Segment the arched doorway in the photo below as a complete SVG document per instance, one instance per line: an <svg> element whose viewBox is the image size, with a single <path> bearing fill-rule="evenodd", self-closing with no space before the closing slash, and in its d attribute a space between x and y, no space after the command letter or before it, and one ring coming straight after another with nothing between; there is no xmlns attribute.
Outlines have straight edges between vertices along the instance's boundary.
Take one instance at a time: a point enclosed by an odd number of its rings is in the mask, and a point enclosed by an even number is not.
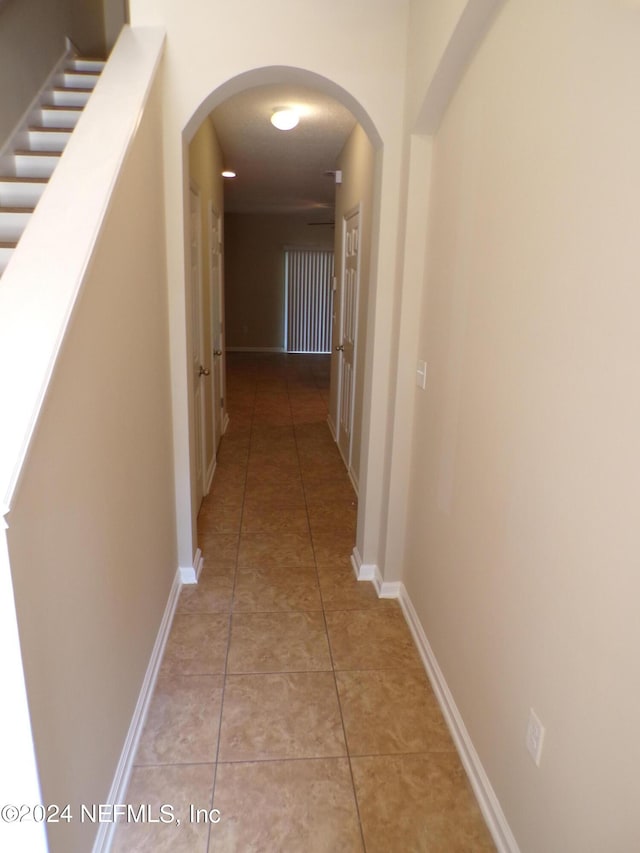
<svg viewBox="0 0 640 853"><path fill-rule="evenodd" d="M365 203L356 193L343 203L337 228L339 236L337 241L338 257L346 250L347 238L352 246L353 235L346 230L347 213L353 222L354 210L358 210L360 220L365 219L369 236L361 254L368 285L360 290L371 297L363 301L359 317L362 345L361 357L357 365L358 404L355 408L357 442L352 453L352 442L346 443L349 458L345 459L356 488L361 485L357 544L355 564L359 565L364 561L358 556L364 552L365 528L369 517L369 529L378 528L379 511L374 501L368 501L371 483L366 476L367 462L370 455L370 410L373 349L373 335L366 332L375 311L375 277L378 243L372 236L375 224L379 223L380 193L380 173L382 165L382 141L370 117L356 99L334 82L323 76L298 68L277 66L251 70L237 76L217 88L200 104L183 130L183 190L189 187L192 179L188 154L190 144L204 123L222 105L253 89L281 85L300 86L335 100L352 113L359 129L359 143L369 145L371 153L371 174L377 176L375 183L371 179ZM195 465L198 438L193 416L194 387L189 387L191 419L190 437L191 503L191 529L195 532L195 517L199 503ZM341 396L338 391L339 373L334 368L332 380L332 398L340 403ZM382 490L380 482L383 472L380 468L374 472L378 495ZM334 343L341 352L343 337L341 332L334 334ZM188 320L194 316L192 306L188 304L186 314ZM185 265L188 270L188 253L185 253ZM192 332L188 330L188 339L193 337ZM191 297L187 291L187 303Z"/></svg>

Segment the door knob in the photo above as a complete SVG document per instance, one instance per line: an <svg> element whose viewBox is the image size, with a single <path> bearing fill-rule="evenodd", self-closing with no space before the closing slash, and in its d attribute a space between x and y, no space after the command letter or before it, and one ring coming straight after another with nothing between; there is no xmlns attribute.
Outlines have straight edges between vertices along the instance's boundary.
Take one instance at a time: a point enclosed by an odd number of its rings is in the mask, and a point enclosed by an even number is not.
<svg viewBox="0 0 640 853"><path fill-rule="evenodd" d="M344 350L344 345L337 345L335 349L336 349L337 352L343 352Z"/></svg>
<svg viewBox="0 0 640 853"><path fill-rule="evenodd" d="M199 370L199 376L208 376L210 375L210 371L208 368L204 368L201 364Z"/></svg>
<svg viewBox="0 0 640 853"><path fill-rule="evenodd" d="M221 349L217 349L215 350L214 351L214 356L218 357L222 355L222 351Z"/></svg>

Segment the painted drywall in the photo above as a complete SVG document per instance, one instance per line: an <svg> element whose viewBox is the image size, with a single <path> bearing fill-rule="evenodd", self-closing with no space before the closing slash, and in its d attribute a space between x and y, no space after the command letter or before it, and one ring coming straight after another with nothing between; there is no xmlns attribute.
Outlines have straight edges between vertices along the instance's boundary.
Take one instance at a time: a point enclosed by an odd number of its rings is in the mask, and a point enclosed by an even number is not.
<svg viewBox="0 0 640 853"><path fill-rule="evenodd" d="M285 281L284 268L284 249L289 247L333 249L333 230L332 226L310 225L306 215L242 214L229 213L225 217L225 298L228 348L282 350L284 346Z"/></svg>
<svg viewBox="0 0 640 853"><path fill-rule="evenodd" d="M342 171L342 183L336 187L335 222L335 242L336 274L342 278L343 232L344 219L358 204L360 208L360 262L357 347L356 352L352 456L350 469L357 485L360 479L364 409L365 358L367 334L367 320L369 312L371 240L373 216L373 201L375 158L375 151L362 127L357 124L339 156L337 168ZM334 310L335 320L333 330L332 349L330 415L334 430L337 424L338 386L338 359L335 348L340 342L341 306L335 305Z"/></svg>
<svg viewBox="0 0 640 853"><path fill-rule="evenodd" d="M104 4L103 0L69 0L71 8L71 29L69 34L74 44L82 55L93 57L104 57L107 53L105 26Z"/></svg>
<svg viewBox="0 0 640 853"><path fill-rule="evenodd" d="M221 175L223 160L221 149L211 120L207 117L189 145L189 159L190 181L199 193L201 205L200 216L202 231L200 240L202 253L201 263L203 294L203 345L206 356L205 365L211 372L210 376L204 378L205 412L205 472L211 468L215 455L212 393L213 389L213 344L211 324L210 249L209 221L211 204L222 219L224 207L222 179Z"/></svg>
<svg viewBox="0 0 640 853"><path fill-rule="evenodd" d="M44 803L70 803L76 815L78 804L106 802L175 574L177 563L173 485L166 276L163 253L157 251L164 238L161 152L157 142L161 132L160 91L156 84L120 176L86 278L84 289L57 363L9 521L8 540L27 688ZM84 853L91 848L97 825L76 820L48 826L51 853Z"/></svg>
<svg viewBox="0 0 640 853"><path fill-rule="evenodd" d="M128 17L127 4L126 0L103 0L104 12L104 34L106 51L109 53L113 47L123 27L128 22Z"/></svg>
<svg viewBox="0 0 640 853"><path fill-rule="evenodd" d="M639 4L614 0L510 0L503 8L455 94L435 139L426 277L418 352L429 363L426 392L417 391L407 555L404 581L467 728L521 850L531 853L631 850L638 846L640 815L637 808L638 720L640 714L638 541L640 376L638 221L640 217L640 119L637 107ZM525 751L525 733L530 706L547 728L539 769Z"/></svg>
<svg viewBox="0 0 640 853"><path fill-rule="evenodd" d="M65 38L69 33L71 18L68 0L8 0L0 9L0 79L5 82L0 88L0 149L13 132L65 50Z"/></svg>
<svg viewBox="0 0 640 853"><path fill-rule="evenodd" d="M159 25L166 29L170 46L165 63L164 144L168 274L171 285L170 301L176 478L180 564L187 565L194 555L193 511L188 473L193 452L188 420L190 390L185 385L186 366L185 255L185 212L188 202L188 183L184 161L184 147L207 114L224 99L245 88L267 82L292 81L319 87L348 106L374 140L378 151L374 253L371 283L376 296L370 312L365 371L370 392L365 404L371 426L363 430L366 457L373 461L384 457L389 436L388 394L391 377L389 369L398 256L402 130L408 11L408 2L393 0L335 0L321 4L307 0L284 0L276 4L247 0L224 0L215 4L193 0L178 5L170 0L130 0L130 18L133 25ZM385 489L380 477L360 482L362 517L358 532L360 552L368 563L377 561Z"/></svg>

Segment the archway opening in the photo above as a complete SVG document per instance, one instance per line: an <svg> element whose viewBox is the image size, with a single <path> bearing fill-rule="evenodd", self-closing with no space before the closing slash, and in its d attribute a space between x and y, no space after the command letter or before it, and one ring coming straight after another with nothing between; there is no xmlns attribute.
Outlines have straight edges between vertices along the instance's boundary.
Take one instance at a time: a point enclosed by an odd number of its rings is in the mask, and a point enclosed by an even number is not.
<svg viewBox="0 0 640 853"><path fill-rule="evenodd" d="M274 108L287 98L283 94L277 97L276 92L308 93L313 103L334 102L338 113L350 115L351 123L332 159L326 162L323 178L326 187L336 188L336 196L329 204L325 198L308 197L302 206L299 198L292 203L295 210L282 211L288 202L282 197L277 205L266 199L252 211L246 200L232 203L235 188L228 190L223 207L228 233L232 231L233 218L238 222L251 216L298 216L298 226L304 220L307 237L291 240L281 235L277 238L282 254L287 247L331 242L336 258L336 279L334 295L329 422L356 490L360 479L360 463L365 456L362 445L367 415L364 402L365 358L369 310L371 257L373 253L373 224L377 219L379 200L374 178L379 171L382 141L370 117L356 99L336 83L320 75L298 68L274 66L251 70L228 81L211 93L194 113L183 131L185 211L189 210L188 193L193 190L194 176L192 149L204 127L213 128L219 166L228 167L240 174L227 131L247 103L260 103L260 96L269 95ZM343 420L347 427L340 442L341 408L343 413L350 407L345 394L344 345L344 319L349 314L358 333L348 374L352 386L350 417ZM360 266L357 272L360 287L345 299L343 290L346 243L358 239ZM234 320L232 348L270 348L269 340L255 341L249 338L249 322ZM359 218L360 235L349 235L345 223L356 211ZM254 151L254 174L260 173L260 155ZM246 301L235 292L235 305ZM188 309L187 316L193 323L194 311ZM197 430L192 430L192 440L197 442ZM231 303L227 282L227 305ZM233 278L227 265L226 278ZM200 505L196 494L193 507ZM185 266L188 272L189 259L185 257ZM225 340L225 354L230 343ZM337 168L342 162L347 169ZM276 313L283 314L277 304Z"/></svg>

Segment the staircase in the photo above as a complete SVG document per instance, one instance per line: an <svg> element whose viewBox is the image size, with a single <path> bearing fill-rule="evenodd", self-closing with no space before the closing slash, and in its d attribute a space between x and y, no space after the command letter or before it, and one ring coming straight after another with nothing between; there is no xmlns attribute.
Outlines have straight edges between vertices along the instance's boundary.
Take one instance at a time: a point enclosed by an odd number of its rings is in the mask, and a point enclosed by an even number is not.
<svg viewBox="0 0 640 853"><path fill-rule="evenodd" d="M21 236L56 166L87 101L98 80L105 63L101 60L72 57L65 61L62 70L53 77L53 85L46 86L23 128L15 134L0 161L0 278L6 268Z"/></svg>

